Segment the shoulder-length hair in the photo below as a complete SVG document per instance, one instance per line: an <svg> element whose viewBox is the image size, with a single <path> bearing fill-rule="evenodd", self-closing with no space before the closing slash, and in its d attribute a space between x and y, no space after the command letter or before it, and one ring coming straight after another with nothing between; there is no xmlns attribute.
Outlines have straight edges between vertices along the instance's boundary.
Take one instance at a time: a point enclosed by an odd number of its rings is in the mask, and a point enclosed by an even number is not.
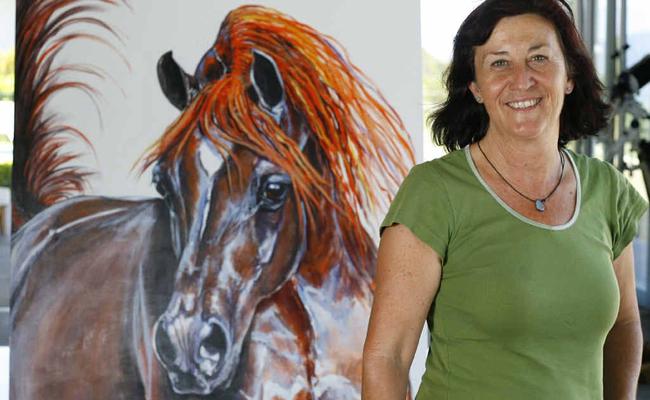
<svg viewBox="0 0 650 400"><path fill-rule="evenodd" d="M484 107L476 102L469 89L469 84L476 79L474 63L475 47L482 45L488 40L494 28L502 18L530 13L538 15L550 21L555 27L566 62L568 77L574 81L574 88L572 93L566 96L560 118L560 132L558 145L562 146L571 140L593 135L608 124L610 105L603 100L603 85L599 80L591 58L575 26L570 8L563 0L486 0L473 11L461 25L455 37L452 61L446 73L445 84L448 91L448 96L445 102L428 116L427 122L431 127L433 138L438 145L444 145L449 152L478 141L484 137L489 125L489 117Z"/></svg>

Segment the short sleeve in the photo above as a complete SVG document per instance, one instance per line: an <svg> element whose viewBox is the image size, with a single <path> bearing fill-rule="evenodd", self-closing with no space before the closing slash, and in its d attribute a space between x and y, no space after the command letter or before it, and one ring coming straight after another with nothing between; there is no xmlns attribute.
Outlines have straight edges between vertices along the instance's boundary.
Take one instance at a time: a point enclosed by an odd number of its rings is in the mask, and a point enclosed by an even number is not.
<svg viewBox="0 0 650 400"><path fill-rule="evenodd" d="M616 259L627 245L631 242L636 234L639 220L648 208L648 203L637 191L623 174L614 170L616 176L615 181L615 189L617 193L616 201L612 249L613 259Z"/></svg>
<svg viewBox="0 0 650 400"><path fill-rule="evenodd" d="M430 246L442 259L444 264L451 231L453 215L447 191L443 181L433 167L430 162L413 167L401 185L380 228L380 235L384 228L397 224L405 225L421 240Z"/></svg>

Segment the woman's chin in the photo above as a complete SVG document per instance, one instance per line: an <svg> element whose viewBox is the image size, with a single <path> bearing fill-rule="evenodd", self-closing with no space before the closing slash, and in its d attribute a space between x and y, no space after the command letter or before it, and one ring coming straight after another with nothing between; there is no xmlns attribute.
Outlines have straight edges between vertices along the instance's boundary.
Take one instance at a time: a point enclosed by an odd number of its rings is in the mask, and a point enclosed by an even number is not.
<svg viewBox="0 0 650 400"><path fill-rule="evenodd" d="M501 130L502 134L506 136L512 138L535 140L542 138L547 138L551 136L555 137L556 141L559 134L559 127L554 127L545 120L532 119L534 120L530 120L518 121L513 123Z"/></svg>

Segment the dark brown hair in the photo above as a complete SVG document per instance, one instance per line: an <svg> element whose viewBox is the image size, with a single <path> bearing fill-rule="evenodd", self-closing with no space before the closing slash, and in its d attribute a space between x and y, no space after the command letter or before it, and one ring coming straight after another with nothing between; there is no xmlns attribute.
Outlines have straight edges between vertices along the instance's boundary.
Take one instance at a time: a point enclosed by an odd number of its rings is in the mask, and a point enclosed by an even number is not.
<svg viewBox="0 0 650 400"><path fill-rule="evenodd" d="M568 141L596 134L601 129L607 125L610 107L603 99L603 86L598 77L590 56L574 24L572 13L568 5L563 0L486 0L473 11L461 25L455 37L452 61L446 73L446 85L448 96L445 102L428 116L427 121L431 128L434 141L439 145L444 145L449 152L478 141L485 136L489 123L489 117L484 107L475 101L468 87L475 78L474 61L475 47L482 45L488 40L494 28L502 18L524 14L536 14L550 21L555 27L567 65L567 71L575 86L571 94L566 96L560 118L559 146L564 146Z"/></svg>

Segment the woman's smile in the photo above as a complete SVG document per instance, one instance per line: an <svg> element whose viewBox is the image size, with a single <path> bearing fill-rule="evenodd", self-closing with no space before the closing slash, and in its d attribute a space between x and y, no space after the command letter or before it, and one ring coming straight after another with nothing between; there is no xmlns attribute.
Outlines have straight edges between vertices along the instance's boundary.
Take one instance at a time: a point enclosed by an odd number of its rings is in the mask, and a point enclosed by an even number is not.
<svg viewBox="0 0 650 400"><path fill-rule="evenodd" d="M542 101L541 97L537 98L534 98L522 100L511 101L506 103L508 106L518 111L527 111L531 110L537 106Z"/></svg>

